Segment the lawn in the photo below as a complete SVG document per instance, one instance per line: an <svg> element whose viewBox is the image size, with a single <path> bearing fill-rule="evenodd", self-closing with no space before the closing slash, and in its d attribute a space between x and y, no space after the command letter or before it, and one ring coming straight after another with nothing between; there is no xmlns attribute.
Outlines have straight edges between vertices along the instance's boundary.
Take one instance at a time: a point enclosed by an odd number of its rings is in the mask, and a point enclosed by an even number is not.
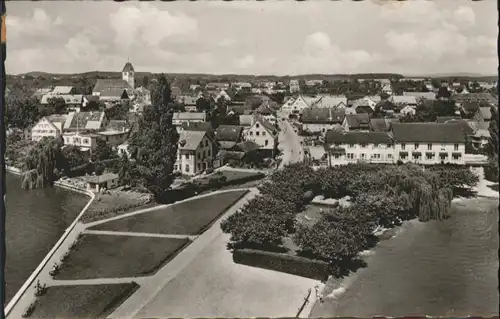
<svg viewBox="0 0 500 319"><path fill-rule="evenodd" d="M62 264L58 273L56 274L55 279L80 279L129 277L149 275L153 274L186 246L191 242L187 239L181 239L148 237L104 235L84 234L78 241L74 250L70 253L68 259Z"/></svg>
<svg viewBox="0 0 500 319"><path fill-rule="evenodd" d="M240 191L231 191L227 192L195 199L171 205L167 207L108 222L90 228L96 230L151 233L196 235L201 233L249 191L242 190Z"/></svg>
<svg viewBox="0 0 500 319"><path fill-rule="evenodd" d="M218 172L219 174L224 176L227 178L227 182L231 182L237 180L243 179L247 179L253 177L257 178L257 176L261 176L262 178L266 177L261 173L251 172L227 170L222 170Z"/></svg>
<svg viewBox="0 0 500 319"><path fill-rule="evenodd" d="M158 204L150 203L145 204L142 198L143 194L128 192L114 192L110 194L98 194L81 219L81 222L86 223L112 217L147 208L156 206Z"/></svg>
<svg viewBox="0 0 500 319"><path fill-rule="evenodd" d="M105 318L109 315L140 287L135 283L129 283L127 284L89 285L67 286L59 286L49 287L44 295L40 297L33 312L28 318Z"/></svg>

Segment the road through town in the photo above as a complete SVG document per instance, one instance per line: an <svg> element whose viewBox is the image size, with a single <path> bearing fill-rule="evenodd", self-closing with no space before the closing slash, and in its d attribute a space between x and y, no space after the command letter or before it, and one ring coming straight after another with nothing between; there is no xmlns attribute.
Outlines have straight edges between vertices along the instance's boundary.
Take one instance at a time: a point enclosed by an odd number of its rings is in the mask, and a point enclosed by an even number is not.
<svg viewBox="0 0 500 319"><path fill-rule="evenodd" d="M288 120L278 122L281 130L279 136L279 144L278 148L283 154L282 161L280 165L280 169L284 166L289 164L303 161L304 156L304 152L300 142L300 138L294 130L294 128Z"/></svg>

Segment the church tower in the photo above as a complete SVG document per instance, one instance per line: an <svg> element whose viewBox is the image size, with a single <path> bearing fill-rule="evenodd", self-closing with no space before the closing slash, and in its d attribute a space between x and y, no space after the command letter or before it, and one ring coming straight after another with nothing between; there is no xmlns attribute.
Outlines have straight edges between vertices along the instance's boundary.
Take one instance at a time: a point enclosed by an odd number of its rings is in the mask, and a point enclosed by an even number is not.
<svg viewBox="0 0 500 319"><path fill-rule="evenodd" d="M134 68L130 62L128 61L125 65L122 71L122 79L126 81L130 86L133 90L135 87L135 72Z"/></svg>

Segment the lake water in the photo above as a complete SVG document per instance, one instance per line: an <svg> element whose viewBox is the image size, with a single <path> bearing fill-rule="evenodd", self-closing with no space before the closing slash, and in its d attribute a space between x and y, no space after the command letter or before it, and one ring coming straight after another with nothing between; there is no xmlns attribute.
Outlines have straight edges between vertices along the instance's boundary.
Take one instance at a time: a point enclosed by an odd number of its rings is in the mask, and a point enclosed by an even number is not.
<svg viewBox="0 0 500 319"><path fill-rule="evenodd" d="M20 288L73 221L89 200L89 197L58 188L52 188L29 190L21 189L21 178L8 173L6 177L7 194L6 199L6 263L5 267L6 293L6 305Z"/></svg>
<svg viewBox="0 0 500 319"><path fill-rule="evenodd" d="M435 221L427 223L411 222L402 227L392 239L382 241L366 259L368 267L361 269L344 280L344 284L337 290L338 294L329 295L323 304L316 303L310 317L354 316L358 317L419 315L440 316L457 316L476 315L485 317L498 314L499 309L498 280L498 200L472 199L463 204L454 204L454 216L447 221Z"/></svg>

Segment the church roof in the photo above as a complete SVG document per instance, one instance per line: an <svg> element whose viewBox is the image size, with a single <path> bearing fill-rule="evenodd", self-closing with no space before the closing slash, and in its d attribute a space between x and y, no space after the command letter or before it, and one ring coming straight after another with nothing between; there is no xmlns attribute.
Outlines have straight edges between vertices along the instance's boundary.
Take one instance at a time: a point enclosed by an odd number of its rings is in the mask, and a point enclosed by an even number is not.
<svg viewBox="0 0 500 319"><path fill-rule="evenodd" d="M133 72L135 71L134 68L130 62L127 62L124 67L122 71L123 72Z"/></svg>

